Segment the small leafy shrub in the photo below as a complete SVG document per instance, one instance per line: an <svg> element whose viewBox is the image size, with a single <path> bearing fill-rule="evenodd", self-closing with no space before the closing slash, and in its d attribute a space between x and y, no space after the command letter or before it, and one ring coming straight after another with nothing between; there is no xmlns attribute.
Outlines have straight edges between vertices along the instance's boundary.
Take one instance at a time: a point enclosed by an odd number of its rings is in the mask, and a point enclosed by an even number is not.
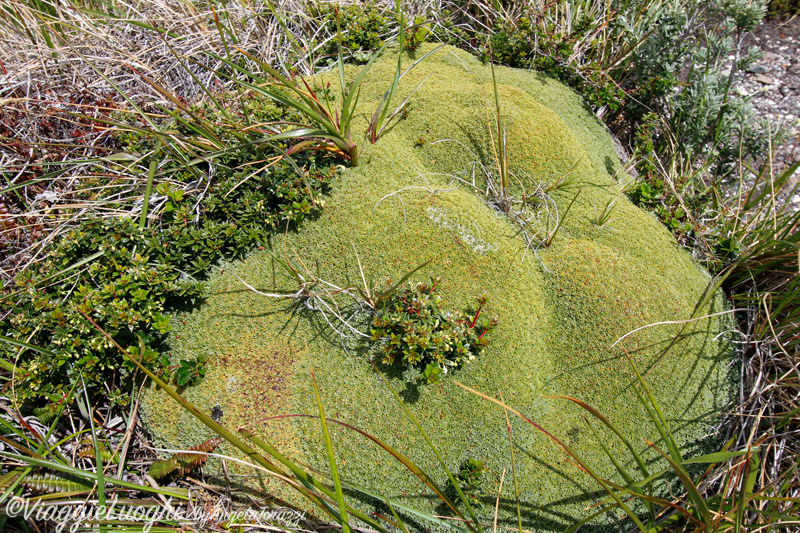
<svg viewBox="0 0 800 533"><path fill-rule="evenodd" d="M484 493L483 488L483 476L488 470L484 462L471 458L463 462L456 477L459 482L460 488L462 492L468 501L469 505L475 508L481 507L481 497ZM462 503L460 496L456 496L455 503Z"/></svg>
<svg viewBox="0 0 800 533"><path fill-rule="evenodd" d="M202 278L210 266L220 259L233 259L264 243L273 231L297 228L305 218L319 215L324 202L316 198L325 193L336 167L324 165L320 156L308 152L295 156L295 164L280 159L281 152L272 147L249 142L218 157L212 170L207 162L190 169L170 158L162 166L162 172L171 178L155 188L161 199L151 198L151 205L162 204L159 217L143 228L131 218L83 219L52 248L45 259L17 275L14 286L0 297L0 309L6 318L0 325L0 334L53 351L54 358L29 350L20 352L4 343L0 350L17 365L16 390L21 399L47 398L57 402L81 375L90 389L127 402L126 390L135 369L97 329L87 316L122 346L129 346L138 359L140 336L145 343L141 363L164 374L169 360L157 354L164 349L165 336L171 329L169 312L200 301L203 294ZM205 367L197 361L182 363L175 377L177 383L188 386L201 379ZM124 149L146 153L154 148L154 140L138 133L120 138ZM198 199L199 189L186 185L198 174L216 176ZM274 159L275 164L254 173L252 161L262 161ZM73 267L98 253L102 253L81 268ZM220 128L219 136L225 139L226 132Z"/></svg>
<svg viewBox="0 0 800 533"><path fill-rule="evenodd" d="M205 375L207 370L206 365L208 357L201 356L191 360L180 360L178 367L174 373L174 380L176 385L181 388L194 385L200 382Z"/></svg>
<svg viewBox="0 0 800 533"><path fill-rule="evenodd" d="M734 96L731 91L737 71L745 68L756 59L757 49L741 49L743 35L755 27L764 15L764 3L745 0L718 0L705 5L667 6L660 10L652 34L633 52L631 64L636 68L625 83L633 88L632 97L626 101L625 114L631 124L641 125L641 129L631 128L636 134L637 150L640 154L655 154L661 158L674 155L692 161L715 162L715 172L722 177L741 154L746 157L762 153L764 145L748 104ZM723 71L729 56L736 59L730 72Z"/></svg>
<svg viewBox="0 0 800 533"><path fill-rule="evenodd" d="M790 18L791 16L800 14L800 0L771 0L769 3L769 15L775 17L786 18Z"/></svg>
<svg viewBox="0 0 800 533"><path fill-rule="evenodd" d="M482 52L482 59L517 68L532 68L546 73L580 91L595 108L606 106L615 111L621 107L625 97L624 91L616 85L597 60L591 60L582 65L572 57L576 46L591 29L592 23L588 17L582 17L568 35L561 34L550 27L543 31L530 17L522 17L513 24L507 21L498 22Z"/></svg>
<svg viewBox="0 0 800 533"><path fill-rule="evenodd" d="M414 24L405 30L405 38L404 42L407 49L414 51L420 46L419 45L425 42L430 34L431 33L424 17L418 16L414 20Z"/></svg>
<svg viewBox="0 0 800 533"><path fill-rule="evenodd" d="M318 19L318 34L325 36L333 36L322 47L319 53L333 61L337 54L338 48L336 18L336 10L338 10L342 30L341 41L344 52L348 52L353 60L357 62L365 62L369 59L370 53L378 50L384 43L384 38L397 27L397 20L393 13L384 9L372 2L341 5L320 2L309 5L309 15Z"/></svg>
<svg viewBox="0 0 800 533"><path fill-rule="evenodd" d="M479 298L476 310L445 312L441 306L441 299L434 292L442 280L435 277L430 284L416 284L398 291L391 295L373 322L372 337L373 341L383 341L383 363L391 365L397 361L421 368L423 378L428 384L437 382L451 369L458 368L481 353L489 343L485 336L497 325L498 319L478 321L487 301L485 296Z"/></svg>

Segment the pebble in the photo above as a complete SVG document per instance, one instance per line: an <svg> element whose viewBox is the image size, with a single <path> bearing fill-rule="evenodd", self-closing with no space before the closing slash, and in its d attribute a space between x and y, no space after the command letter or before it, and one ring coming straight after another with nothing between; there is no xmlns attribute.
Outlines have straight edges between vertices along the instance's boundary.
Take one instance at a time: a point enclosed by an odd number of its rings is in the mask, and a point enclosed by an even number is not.
<svg viewBox="0 0 800 533"><path fill-rule="evenodd" d="M755 74L763 74L769 71L769 68L763 65L757 64L753 64L747 68L747 72L749 72Z"/></svg>
<svg viewBox="0 0 800 533"><path fill-rule="evenodd" d="M743 72L741 78L736 79L732 92L742 98L748 99L756 113L754 122L767 121L775 132L779 123L783 125L788 138L795 139L800 135L800 121L797 116L800 112L800 48L797 44L800 40L800 16L785 22L767 20L759 25L743 42L743 51L754 45L761 53L761 59ZM774 165L773 170L777 175L797 160L798 155L792 151L793 141L777 147L774 157ZM800 210L800 194L795 194L790 198L784 199L795 209ZM800 171L792 179L792 184L800 179ZM734 62L730 59L724 67L729 69Z"/></svg>

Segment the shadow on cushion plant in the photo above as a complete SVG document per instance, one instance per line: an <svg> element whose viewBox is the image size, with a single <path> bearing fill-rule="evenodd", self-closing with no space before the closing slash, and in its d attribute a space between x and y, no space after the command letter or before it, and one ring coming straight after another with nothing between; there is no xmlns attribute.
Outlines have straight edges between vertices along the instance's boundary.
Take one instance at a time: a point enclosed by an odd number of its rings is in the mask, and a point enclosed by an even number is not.
<svg viewBox="0 0 800 533"><path fill-rule="evenodd" d="M639 404L660 436L660 443L646 442L647 447L664 460L654 463L637 450L641 444L629 442L608 418L584 401L568 396L553 396L573 403L586 412L585 420L605 455L620 477L616 480L600 477L583 458L581 451L567 444L523 413L494 398L459 383L462 388L500 406L506 413L510 412L541 433L565 452L571 463L594 480L609 496L592 506L598 510L568 529L571 533L602 515L615 516L620 510L641 531L712 531L779 530L797 522L795 515L798 499L791 497L793 471L786 472L780 485L767 484L759 490L755 489L761 462L761 448L749 440L743 450L728 451L733 441L726 442L720 451L688 459L683 457L667 420L635 364L625 351L628 362L635 377L633 385ZM619 440L629 452L629 457L620 458L609 439ZM695 464L705 467L699 476L693 473ZM711 472L720 473L723 478L715 480L710 477Z"/></svg>

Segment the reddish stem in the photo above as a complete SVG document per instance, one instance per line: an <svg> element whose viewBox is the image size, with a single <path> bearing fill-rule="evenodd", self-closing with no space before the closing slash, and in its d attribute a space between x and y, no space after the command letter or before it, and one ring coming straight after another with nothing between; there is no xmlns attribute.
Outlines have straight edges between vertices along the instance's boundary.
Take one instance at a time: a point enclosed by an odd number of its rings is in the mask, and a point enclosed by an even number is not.
<svg viewBox="0 0 800 533"><path fill-rule="evenodd" d="M472 321L470 325L471 328L474 328L482 308L482 305L480 305L477 310L475 316Z"/></svg>

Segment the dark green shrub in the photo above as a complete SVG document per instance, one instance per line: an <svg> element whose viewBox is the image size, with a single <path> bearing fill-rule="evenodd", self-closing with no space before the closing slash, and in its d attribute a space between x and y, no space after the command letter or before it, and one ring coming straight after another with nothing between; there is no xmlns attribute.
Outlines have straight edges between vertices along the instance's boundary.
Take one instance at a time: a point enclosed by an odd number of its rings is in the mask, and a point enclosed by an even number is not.
<svg viewBox="0 0 800 533"><path fill-rule="evenodd" d="M273 149L252 144L220 157L214 169L217 176L202 198L203 189L187 187L179 181L188 181L194 175L172 159L162 167L173 181L160 183L156 190L164 202L158 218L142 229L132 218L83 219L50 250L45 260L18 274L12 291L0 298L0 307L8 317L0 326L1 334L40 346L57 354L54 359L26 350L17 358L13 349L3 344L8 359L17 362L17 392L23 399L45 396L55 399L62 396L81 375L93 391L106 385L112 397L126 398L115 389L126 386L133 370L114 346L91 324L87 315L123 346L139 347L138 335L145 341L144 364L163 371L169 362L156 357L166 333L171 330L169 311L197 302L203 295L202 276L219 259L240 257L255 247L264 245L275 230L295 229L305 218L320 213L323 202L316 199L325 191L336 167L320 166L312 151L296 156L297 164L281 160L254 175L250 163L281 155ZM136 135L121 139L127 148L148 151L154 142L149 138ZM175 378L187 385L203 376L197 366ZM103 254L82 268L63 271L98 252Z"/></svg>
<svg viewBox="0 0 800 533"><path fill-rule="evenodd" d="M482 503L480 498L484 495L483 482L483 477L487 470L486 464L482 461L470 458L462 463L456 477L459 483L462 492L470 505L476 508L480 508ZM462 503L461 496L455 496L455 503Z"/></svg>
<svg viewBox="0 0 800 533"><path fill-rule="evenodd" d="M372 2L366 2L347 5L339 5L331 3L315 3L309 6L309 15L317 19L316 24L318 33L328 39L317 53L324 57L328 57L332 61L337 56L338 48L336 17L337 9L340 19L340 25L342 29L341 42L345 57L358 62L365 62L369 59L370 53L379 49L384 43L389 34L398 27L395 13L387 10Z"/></svg>
<svg viewBox="0 0 800 533"><path fill-rule="evenodd" d="M391 296L373 322L372 337L374 341L383 341L383 364L392 364L397 361L422 368L422 377L429 383L436 382L451 369L458 368L481 353L489 343L484 336L496 326L497 319L478 321L486 303L486 297L479 298L477 310L447 312L442 309L440 298L433 293L442 280L438 278L431 280L431 284L417 284L398 291Z"/></svg>
<svg viewBox="0 0 800 533"><path fill-rule="evenodd" d="M771 0L769 3L769 15L773 17L785 18L789 18L800 13L800 0Z"/></svg>
<svg viewBox="0 0 800 533"><path fill-rule="evenodd" d="M181 388L193 385L197 383L205 376L207 369L206 367L207 357L201 356L191 360L180 360L178 367L174 373L174 380L176 385Z"/></svg>
<svg viewBox="0 0 800 533"><path fill-rule="evenodd" d="M497 63L516 68L530 68L544 72L573 87L584 95L588 102L596 108L606 106L613 111L619 110L626 94L614 82L597 61L591 60L584 65L572 57L576 45L592 28L591 19L583 16L568 35L559 34L551 26L543 30L528 17L523 17L513 23L506 21L498 22L482 52L482 60L492 60Z"/></svg>

